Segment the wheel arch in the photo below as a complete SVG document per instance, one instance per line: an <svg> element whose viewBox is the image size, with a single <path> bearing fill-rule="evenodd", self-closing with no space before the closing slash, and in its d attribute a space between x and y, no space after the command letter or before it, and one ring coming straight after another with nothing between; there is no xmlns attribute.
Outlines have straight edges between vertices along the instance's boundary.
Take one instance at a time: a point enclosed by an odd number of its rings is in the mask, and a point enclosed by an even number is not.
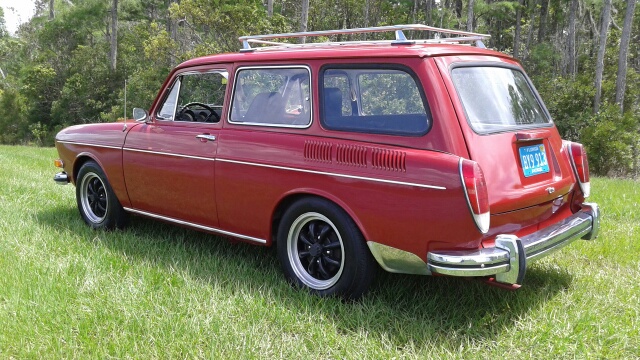
<svg viewBox="0 0 640 360"><path fill-rule="evenodd" d="M93 161L97 163L104 172L104 168L99 160L92 154L88 152L80 152L76 157L73 164L72 173L72 180L74 184L76 184L78 173L80 169L85 163L89 161ZM109 177L105 172L105 176Z"/></svg>
<svg viewBox="0 0 640 360"><path fill-rule="evenodd" d="M306 198L318 198L326 200L337 206L347 213L355 224L363 236L365 240L369 239L368 235L361 222L356 215L354 210L348 206L345 202L330 193L315 189L297 189L284 194L277 203L272 212L270 235L271 244L276 243L276 236L280 222L284 213L291 205L300 200Z"/></svg>

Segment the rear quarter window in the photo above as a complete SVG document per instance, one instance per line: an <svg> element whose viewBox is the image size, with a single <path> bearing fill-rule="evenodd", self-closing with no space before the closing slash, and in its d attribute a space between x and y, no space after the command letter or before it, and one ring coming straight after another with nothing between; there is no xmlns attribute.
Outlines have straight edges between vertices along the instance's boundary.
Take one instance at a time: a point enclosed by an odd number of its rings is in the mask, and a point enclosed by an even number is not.
<svg viewBox="0 0 640 360"><path fill-rule="evenodd" d="M479 133L485 133L507 131L521 128L547 126L551 124L551 120L544 109L535 92L533 86L525 75L519 70L512 68L492 66L466 66L453 68L451 72L451 77L460 100L464 108L467 119L473 130Z"/></svg>
<svg viewBox="0 0 640 360"><path fill-rule="evenodd" d="M422 88L414 75L407 69L382 66L357 68L353 67L345 68L327 68L322 71L321 80L321 122L325 128L333 130L407 136L422 136L430 129L431 121Z"/></svg>

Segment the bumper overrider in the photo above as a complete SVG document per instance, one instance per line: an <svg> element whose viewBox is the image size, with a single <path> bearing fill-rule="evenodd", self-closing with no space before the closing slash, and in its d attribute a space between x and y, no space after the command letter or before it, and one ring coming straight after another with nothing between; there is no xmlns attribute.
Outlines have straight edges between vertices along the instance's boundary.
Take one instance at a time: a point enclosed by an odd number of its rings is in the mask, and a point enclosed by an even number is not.
<svg viewBox="0 0 640 360"><path fill-rule="evenodd" d="M68 184L70 181L70 180L66 172L62 172L55 174L54 179L54 180L57 184L64 185Z"/></svg>
<svg viewBox="0 0 640 360"><path fill-rule="evenodd" d="M600 216L599 209L596 203L584 203L581 210L560 222L520 238L514 235L498 235L495 240L495 247L476 250L454 251L439 251L429 252L427 256L427 263L430 273L466 277L494 277L496 282L511 285L520 285L523 280L528 263L546 256L552 253L577 239L593 240L598 236Z"/></svg>

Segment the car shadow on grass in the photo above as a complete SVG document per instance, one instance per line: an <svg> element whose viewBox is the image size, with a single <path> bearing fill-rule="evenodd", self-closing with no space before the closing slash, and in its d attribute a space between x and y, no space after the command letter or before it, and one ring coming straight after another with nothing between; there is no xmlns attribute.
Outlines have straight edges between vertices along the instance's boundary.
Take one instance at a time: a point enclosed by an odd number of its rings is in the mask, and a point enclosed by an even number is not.
<svg viewBox="0 0 640 360"><path fill-rule="evenodd" d="M570 287L572 279L570 274L560 269L544 266L534 266L528 270L523 287L517 291L508 291L488 286L477 281L456 278L416 276L387 273L381 270L370 292L361 301L347 302L334 298L319 298L304 291L292 288L285 282L274 249L230 241L208 234L145 218L133 216L127 230L109 232L92 230L82 222L76 208L59 206L37 213L37 219L43 226L61 228L65 237L96 242L115 253L126 254L127 261L151 262L168 272L177 269L187 273L189 277L229 292L231 296L240 293L264 300L262 304L277 304L300 319L315 317L324 319L340 333L357 334L364 332L380 340L389 341L397 348L410 345L446 343L452 351L472 341L495 341L500 334L512 328L529 313L543 307L545 303ZM265 314L275 310L265 308Z"/></svg>

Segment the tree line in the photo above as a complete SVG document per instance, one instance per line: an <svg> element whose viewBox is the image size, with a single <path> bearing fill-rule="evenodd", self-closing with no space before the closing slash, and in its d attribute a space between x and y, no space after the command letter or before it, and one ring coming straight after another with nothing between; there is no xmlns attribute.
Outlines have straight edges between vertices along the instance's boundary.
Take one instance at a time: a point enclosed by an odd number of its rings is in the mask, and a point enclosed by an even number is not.
<svg viewBox="0 0 640 360"><path fill-rule="evenodd" d="M592 172L611 175L638 175L640 167L640 10L635 0L320 0L36 0L36 15L20 27L16 34L7 34L2 13L0 19L0 142L9 144L28 143L51 146L56 131L73 124L114 121L125 116L125 82L127 95L127 113L134 106L148 108L170 69L186 59L207 54L239 51L241 35L350 28L415 23L491 34L486 46L512 55L521 61L544 99L557 126L565 138L583 142L588 148ZM385 35L336 36L334 40L365 40Z"/></svg>

